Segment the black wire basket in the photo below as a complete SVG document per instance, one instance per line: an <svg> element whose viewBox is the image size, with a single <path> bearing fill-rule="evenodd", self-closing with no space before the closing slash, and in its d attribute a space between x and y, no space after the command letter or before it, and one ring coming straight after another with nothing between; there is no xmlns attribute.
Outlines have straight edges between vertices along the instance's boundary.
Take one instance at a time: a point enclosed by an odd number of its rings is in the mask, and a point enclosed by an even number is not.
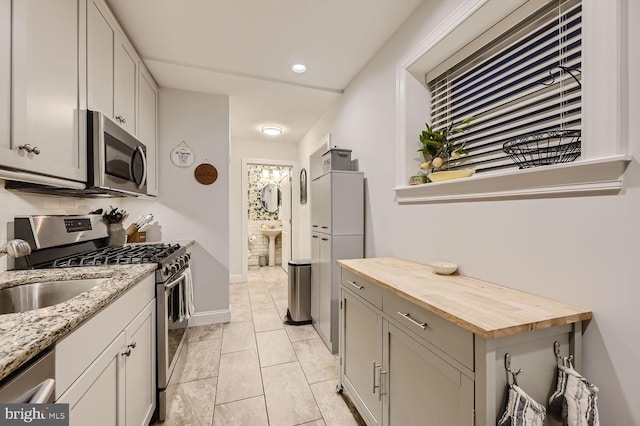
<svg viewBox="0 0 640 426"><path fill-rule="evenodd" d="M503 149L519 167L521 169L555 164L572 162L580 156L581 152L581 130L563 130L561 131L547 131L530 134L507 142L503 144Z"/></svg>

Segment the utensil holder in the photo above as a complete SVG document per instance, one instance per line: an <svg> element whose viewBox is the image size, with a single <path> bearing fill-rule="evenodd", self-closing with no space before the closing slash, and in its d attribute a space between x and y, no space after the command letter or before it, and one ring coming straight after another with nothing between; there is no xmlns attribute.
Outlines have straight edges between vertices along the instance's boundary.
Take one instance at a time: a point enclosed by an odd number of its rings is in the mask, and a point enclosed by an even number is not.
<svg viewBox="0 0 640 426"><path fill-rule="evenodd" d="M108 245L112 247L121 247L126 243L127 239L125 232L124 226L120 223L108 224L108 234L109 236Z"/></svg>

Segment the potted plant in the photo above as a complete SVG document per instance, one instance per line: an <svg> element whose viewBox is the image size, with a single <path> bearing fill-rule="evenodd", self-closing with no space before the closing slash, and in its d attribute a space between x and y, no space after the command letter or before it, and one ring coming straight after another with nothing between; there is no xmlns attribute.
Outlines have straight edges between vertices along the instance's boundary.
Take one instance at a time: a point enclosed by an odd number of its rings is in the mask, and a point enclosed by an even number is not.
<svg viewBox="0 0 640 426"><path fill-rule="evenodd" d="M452 122L445 128L438 130L434 130L433 126L426 123L426 130L422 131L419 136L419 140L422 146L418 151L423 153L424 162L420 164L420 169L424 172L428 172L434 170L438 170L445 165L449 165L452 160L458 160L463 155L468 153L465 149L465 143L456 143L451 140L451 136L465 132L464 127L472 121L472 117L468 117L458 122Z"/></svg>

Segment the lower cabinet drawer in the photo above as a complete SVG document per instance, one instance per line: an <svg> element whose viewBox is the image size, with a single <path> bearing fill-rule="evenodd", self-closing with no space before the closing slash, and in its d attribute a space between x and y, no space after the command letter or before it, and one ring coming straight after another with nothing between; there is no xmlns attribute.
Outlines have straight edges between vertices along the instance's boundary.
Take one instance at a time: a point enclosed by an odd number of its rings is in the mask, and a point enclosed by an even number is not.
<svg viewBox="0 0 640 426"><path fill-rule="evenodd" d="M357 294L359 296L379 309L382 309L383 292L382 288L359 276L343 268L342 271L342 277L341 281L343 286Z"/></svg>
<svg viewBox="0 0 640 426"><path fill-rule="evenodd" d="M404 328L420 338L438 348L471 370L474 369L473 361L474 355L473 333L464 329L432 312L422 308L409 301L389 292L385 291L383 295L383 311Z"/></svg>

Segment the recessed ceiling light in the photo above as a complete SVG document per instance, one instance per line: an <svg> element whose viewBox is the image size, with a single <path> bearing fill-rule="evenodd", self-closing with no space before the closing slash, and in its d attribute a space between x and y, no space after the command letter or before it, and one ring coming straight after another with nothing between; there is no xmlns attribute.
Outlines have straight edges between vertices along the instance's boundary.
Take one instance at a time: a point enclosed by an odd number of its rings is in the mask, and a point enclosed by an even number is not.
<svg viewBox="0 0 640 426"><path fill-rule="evenodd" d="M281 127L272 125L266 125L261 127L261 130L263 134L270 136L277 136L281 135L283 130Z"/></svg>
<svg viewBox="0 0 640 426"><path fill-rule="evenodd" d="M298 63L300 64L295 64L291 66L291 70L296 73L300 74L306 72L307 68L304 64L302 64Z"/></svg>

